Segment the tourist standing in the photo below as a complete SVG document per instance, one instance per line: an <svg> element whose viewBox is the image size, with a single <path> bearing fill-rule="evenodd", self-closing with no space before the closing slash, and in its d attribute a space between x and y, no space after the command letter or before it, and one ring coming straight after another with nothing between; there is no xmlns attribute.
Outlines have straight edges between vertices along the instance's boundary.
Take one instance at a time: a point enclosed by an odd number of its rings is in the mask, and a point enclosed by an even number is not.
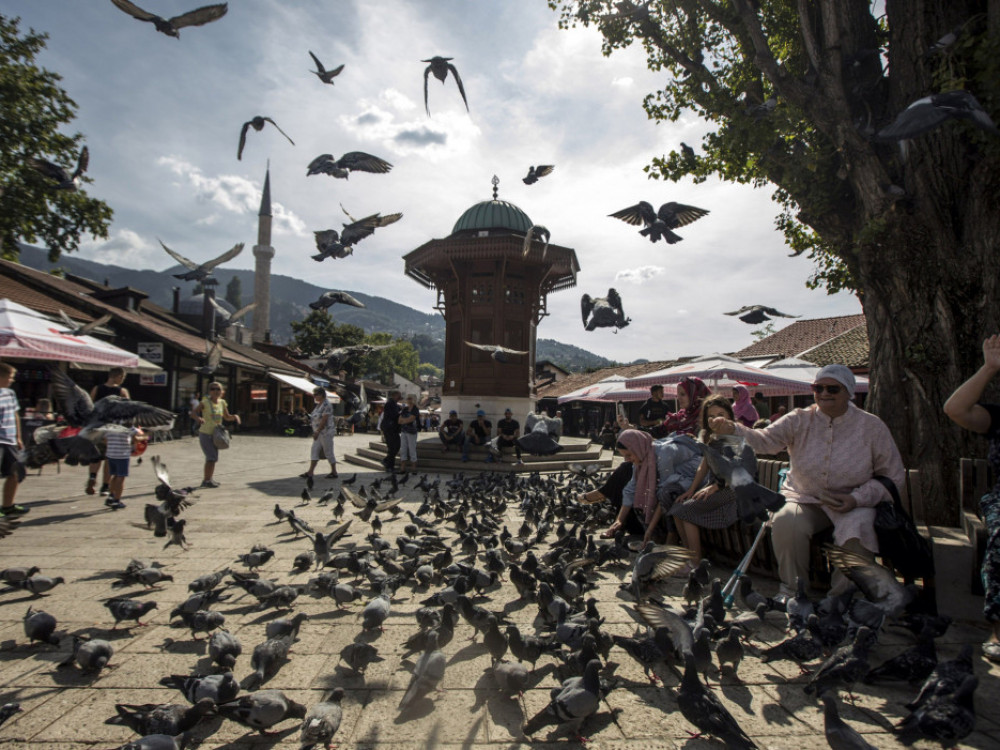
<svg viewBox="0 0 1000 750"><path fill-rule="evenodd" d="M410 471L417 471L417 456L416 449L419 420L419 408L414 395L410 394L405 398L405 404L401 410L399 419L401 448L400 449L400 471L407 471L406 462L410 463Z"/></svg>
<svg viewBox="0 0 1000 750"><path fill-rule="evenodd" d="M202 488L216 488L220 485L214 478L214 472L218 458L218 449L215 445L213 437L217 427L223 426L224 422L235 421L237 425L241 423L240 416L229 414L227 403L222 397L224 393L223 385L217 382L211 382L208 388L209 396L203 399L196 407L194 411L194 417L200 426L198 435L201 448L205 457Z"/></svg>
<svg viewBox="0 0 1000 750"><path fill-rule="evenodd" d="M104 397L112 395L126 400L130 399L129 391L122 386L126 374L123 367L114 367L109 370L106 382L93 387L90 393L91 400L95 404ZM91 463L89 469L89 477L85 487L86 494L91 495L95 494L97 473L101 468L102 461ZM101 496L109 493L110 472L109 467L105 459L103 470L102 484L100 490Z"/></svg>
<svg viewBox="0 0 1000 750"><path fill-rule="evenodd" d="M387 457L382 461L383 465L389 473L393 473L395 469L395 461L400 449L400 429L399 420L401 409L399 402L402 397L400 390L391 390L389 394L380 419L380 429L384 437L387 448Z"/></svg>
<svg viewBox="0 0 1000 750"><path fill-rule="evenodd" d="M3 479L3 497L0 515L13 516L26 513L29 509L14 503L19 483L25 476L25 470L22 460L24 445L18 412L19 405L15 392L10 388L16 376L16 369L8 363L0 363L0 475Z"/></svg>
<svg viewBox="0 0 1000 750"><path fill-rule="evenodd" d="M334 440L336 429L332 403L328 400L326 390L321 387L315 387L313 393L315 406L310 415L313 442L311 446L309 470L300 476L307 479L312 479L316 467L321 457L325 457L330 464L331 470L326 478L333 479L338 477L336 464Z"/></svg>

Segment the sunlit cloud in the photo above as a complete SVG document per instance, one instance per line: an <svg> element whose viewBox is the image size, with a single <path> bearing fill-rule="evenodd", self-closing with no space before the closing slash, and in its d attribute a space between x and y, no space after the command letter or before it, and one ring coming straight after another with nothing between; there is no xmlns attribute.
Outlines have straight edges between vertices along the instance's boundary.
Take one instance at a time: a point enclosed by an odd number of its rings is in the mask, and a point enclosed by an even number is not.
<svg viewBox="0 0 1000 750"><path fill-rule="evenodd" d="M636 284L640 284L649 280L666 272L666 268L659 266L647 265L632 269L624 269L618 272L615 277L615 281L627 281Z"/></svg>

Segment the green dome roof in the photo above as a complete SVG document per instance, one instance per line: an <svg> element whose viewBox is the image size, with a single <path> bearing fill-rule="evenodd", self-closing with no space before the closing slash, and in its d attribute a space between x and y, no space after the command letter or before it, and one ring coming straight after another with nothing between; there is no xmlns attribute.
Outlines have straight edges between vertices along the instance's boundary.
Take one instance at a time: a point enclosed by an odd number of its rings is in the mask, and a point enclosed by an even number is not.
<svg viewBox="0 0 1000 750"><path fill-rule="evenodd" d="M533 223L529 217L519 208L513 204L506 201L494 199L477 203L466 210L458 220L453 229L453 234L466 231L507 229L525 233L532 227Z"/></svg>

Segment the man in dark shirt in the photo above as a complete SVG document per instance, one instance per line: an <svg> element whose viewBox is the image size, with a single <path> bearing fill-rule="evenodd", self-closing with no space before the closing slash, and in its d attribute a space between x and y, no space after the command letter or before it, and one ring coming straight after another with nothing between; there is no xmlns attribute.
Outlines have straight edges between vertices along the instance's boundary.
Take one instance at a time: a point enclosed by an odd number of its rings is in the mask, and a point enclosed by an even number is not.
<svg viewBox="0 0 1000 750"><path fill-rule="evenodd" d="M668 413L667 405L663 398L664 390L662 385L654 385L650 388L651 398L643 403L639 411L639 424L641 429L652 434L656 437L660 437L655 429L660 426Z"/></svg>
<svg viewBox="0 0 1000 750"><path fill-rule="evenodd" d="M753 406L757 411L759 419L769 419L771 412L767 401L764 397L762 392L757 392L753 399Z"/></svg>
<svg viewBox="0 0 1000 750"><path fill-rule="evenodd" d="M485 419L485 411L481 409L477 411L477 419L472 422L466 432L465 441L463 445L462 461L469 461L469 451L472 445L484 445L490 441L492 434L492 423ZM492 460L492 456L488 456L488 461Z"/></svg>
<svg viewBox="0 0 1000 750"><path fill-rule="evenodd" d="M497 446L498 452L505 447L513 447L515 451L518 466L523 464L521 452L517 439L520 435L520 427L518 422L512 418L512 410L506 409L504 413L504 418L498 422L497 429L498 433L497 440Z"/></svg>
<svg viewBox="0 0 1000 750"><path fill-rule="evenodd" d="M400 427L398 422L401 411L399 402L403 396L399 390L389 391L387 402L384 409L381 422L381 429L384 436L387 448L387 456L382 462L388 472L393 473L395 468L395 460L400 448Z"/></svg>
<svg viewBox="0 0 1000 750"><path fill-rule="evenodd" d="M464 441L464 435L463 422L459 419L455 410L451 410L448 418L441 425L439 429L439 436L444 446L441 452L448 452L453 444L460 448Z"/></svg>

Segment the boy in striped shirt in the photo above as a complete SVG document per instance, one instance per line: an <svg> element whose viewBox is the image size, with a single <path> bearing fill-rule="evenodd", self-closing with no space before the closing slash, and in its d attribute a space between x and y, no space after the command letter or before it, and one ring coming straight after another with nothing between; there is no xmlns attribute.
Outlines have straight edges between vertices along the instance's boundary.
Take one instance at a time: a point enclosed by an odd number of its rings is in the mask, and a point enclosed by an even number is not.
<svg viewBox="0 0 1000 750"><path fill-rule="evenodd" d="M28 509L14 502L19 483L24 479L25 472L21 457L24 447L19 416L19 404L15 393L10 387L16 375L16 369L7 363L0 363L0 477L4 477L3 486L3 499L0 516L12 516L26 513Z"/></svg>
<svg viewBox="0 0 1000 750"><path fill-rule="evenodd" d="M109 493L105 503L106 507L116 510L126 508L125 504L121 500L124 488L125 480L129 473L130 457L136 440L146 438L140 438L138 429L134 427L117 427L109 430L105 433L106 443L105 455L110 472Z"/></svg>

